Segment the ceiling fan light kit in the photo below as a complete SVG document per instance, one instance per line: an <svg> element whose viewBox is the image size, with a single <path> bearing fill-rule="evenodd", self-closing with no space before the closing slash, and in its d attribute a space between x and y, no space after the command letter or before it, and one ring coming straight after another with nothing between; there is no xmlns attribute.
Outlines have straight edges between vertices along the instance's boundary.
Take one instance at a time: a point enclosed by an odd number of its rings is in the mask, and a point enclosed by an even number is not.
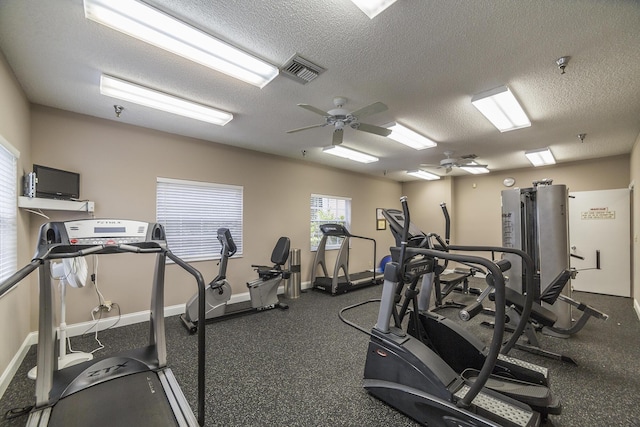
<svg viewBox="0 0 640 427"><path fill-rule="evenodd" d="M100 93L104 95L163 111L206 122L221 126L223 126L233 119L233 115L230 113L180 98L123 80L103 74L100 81ZM117 107L116 114L118 114Z"/></svg>
<svg viewBox="0 0 640 427"><path fill-rule="evenodd" d="M452 157L454 152L448 150L444 152L445 158L440 161L438 165L423 164L420 166L433 167L440 169L445 169L445 173L450 173L454 167L462 169L470 173L476 174L485 173L489 173L488 165L484 164L480 164L475 161L478 155L470 154L462 156L458 159Z"/></svg>
<svg viewBox="0 0 640 427"><path fill-rule="evenodd" d="M372 19L393 4L397 0L351 0L355 5L371 19Z"/></svg>
<svg viewBox="0 0 640 427"><path fill-rule="evenodd" d="M420 150L428 148L436 147L437 143L426 137L396 122L385 126L392 131L388 137L394 140L417 150Z"/></svg>
<svg viewBox="0 0 640 427"><path fill-rule="evenodd" d="M407 174L421 179L428 180L439 180L441 177L435 174L430 173L422 170L409 170L411 171L407 171Z"/></svg>
<svg viewBox="0 0 640 427"><path fill-rule="evenodd" d="M343 140L343 132L345 127L349 127L353 129L382 136L388 136L392 131L386 128L360 122L360 118L386 111L388 107L380 101L351 112L343 107L347 100L345 97L335 97L333 101L335 108L325 112L325 111L307 104L298 104L298 106L319 115L324 116L325 122L287 131L287 133L292 133L318 127L324 127L329 125L334 128L334 133L332 139L332 144L337 145L341 144Z"/></svg>
<svg viewBox="0 0 640 427"><path fill-rule="evenodd" d="M344 158L354 161L362 163L370 163L379 161L379 158L371 155L347 148L340 145L334 145L332 146L326 147L321 150L325 153Z"/></svg>
<svg viewBox="0 0 640 427"><path fill-rule="evenodd" d="M137 0L84 0L85 17L96 22L187 59L261 88L274 79L280 73L278 68L256 57L234 47L222 41Z"/></svg>
<svg viewBox="0 0 640 427"><path fill-rule="evenodd" d="M502 86L473 96L471 102L500 132L504 132L514 130L531 126L531 122L511 91L507 86Z"/></svg>
<svg viewBox="0 0 640 427"><path fill-rule="evenodd" d="M525 155L534 167L542 166L547 165L551 165L556 163L555 159L549 147L541 149L526 151Z"/></svg>

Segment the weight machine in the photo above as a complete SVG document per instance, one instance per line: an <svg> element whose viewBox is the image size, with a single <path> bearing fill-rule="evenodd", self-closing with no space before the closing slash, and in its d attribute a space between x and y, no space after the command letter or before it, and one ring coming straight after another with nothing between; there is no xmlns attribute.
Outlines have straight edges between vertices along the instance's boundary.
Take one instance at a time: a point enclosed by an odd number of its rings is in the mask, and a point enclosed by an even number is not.
<svg viewBox="0 0 640 427"><path fill-rule="evenodd" d="M549 335L565 338L579 331L590 317L606 320L608 315L571 298L571 288L570 281L578 272L569 266L568 204L568 193L566 185L553 185L550 179L533 182L533 187L507 190L502 191L502 238L504 247L521 249L532 257L535 266L534 279L534 301L540 304L541 310L533 312L534 327ZM507 300L518 307L517 297L523 294L523 280L522 263L520 259L510 254L504 255L512 264L507 287L516 292L507 292ZM582 315L578 321L572 320L572 307L581 311Z"/></svg>

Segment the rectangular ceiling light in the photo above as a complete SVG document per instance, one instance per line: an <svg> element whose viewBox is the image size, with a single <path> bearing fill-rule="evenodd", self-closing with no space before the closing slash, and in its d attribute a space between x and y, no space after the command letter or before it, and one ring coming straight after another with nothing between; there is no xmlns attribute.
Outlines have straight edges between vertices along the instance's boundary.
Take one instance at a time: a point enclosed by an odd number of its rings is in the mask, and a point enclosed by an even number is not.
<svg viewBox="0 0 640 427"><path fill-rule="evenodd" d="M170 95L132 83L103 74L100 83L100 90L101 94L156 109L210 123L222 126L229 122L233 118L232 114L227 112Z"/></svg>
<svg viewBox="0 0 640 427"><path fill-rule="evenodd" d="M475 174L483 174L488 173L491 171L485 167L471 167L461 166L460 168L470 173ZM478 163L474 161L471 162L466 165L478 165Z"/></svg>
<svg viewBox="0 0 640 427"><path fill-rule="evenodd" d="M226 74L261 88L275 78L279 72L278 68L240 50L137 0L84 0L84 8L86 18L195 62Z"/></svg>
<svg viewBox="0 0 640 427"><path fill-rule="evenodd" d="M398 123L393 123L385 127L392 130L392 132L388 137L417 150L421 150L427 148L436 147L437 143Z"/></svg>
<svg viewBox="0 0 640 427"><path fill-rule="evenodd" d="M407 171L407 174L412 176L426 180L439 180L441 177L435 174L430 173L422 170L409 170L411 171Z"/></svg>
<svg viewBox="0 0 640 427"><path fill-rule="evenodd" d="M336 145L332 146L323 148L323 152L355 161L363 163L370 163L375 162L379 160L377 157L364 153L344 147L340 145Z"/></svg>
<svg viewBox="0 0 640 427"><path fill-rule="evenodd" d="M391 5L397 0L350 0L359 8L371 19L372 19Z"/></svg>
<svg viewBox="0 0 640 427"><path fill-rule="evenodd" d="M555 159L552 153L548 147L543 149L527 151L526 150L525 154L528 159L534 167L542 166L547 165L551 165L556 163Z"/></svg>
<svg viewBox="0 0 640 427"><path fill-rule="evenodd" d="M501 132L513 130L531 126L531 122L518 102L507 86L502 86L492 90L475 95L470 102Z"/></svg>

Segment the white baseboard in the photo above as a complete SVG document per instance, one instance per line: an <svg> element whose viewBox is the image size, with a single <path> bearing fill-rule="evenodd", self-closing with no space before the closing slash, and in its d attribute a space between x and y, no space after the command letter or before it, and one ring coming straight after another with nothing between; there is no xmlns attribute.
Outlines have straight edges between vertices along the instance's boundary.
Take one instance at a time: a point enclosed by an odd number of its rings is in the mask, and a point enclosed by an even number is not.
<svg viewBox="0 0 640 427"><path fill-rule="evenodd" d="M95 321L90 321L67 325L66 333L68 337L78 336L89 332L102 331L114 327L120 327L148 321L150 314L150 310L122 315L118 320L117 316L106 317ZM0 377L0 397L1 399L26 355L32 345L37 344L38 340L38 332L34 331L29 333L3 373ZM175 316L184 313L185 309L185 303L176 305L165 307L164 312L165 317ZM231 304L247 301L250 299L249 292L232 295L229 302ZM305 282L301 286L302 289L307 289L311 287L309 282ZM278 288L278 294L284 293L284 286Z"/></svg>
<svg viewBox="0 0 640 427"><path fill-rule="evenodd" d="M634 299L634 308L639 319L640 321L640 301L639 303L638 299Z"/></svg>
<svg viewBox="0 0 640 427"><path fill-rule="evenodd" d="M32 345L37 342L37 333L31 331L27 336L5 370L0 377L0 398L2 398L10 383L21 364L24 358Z"/></svg>

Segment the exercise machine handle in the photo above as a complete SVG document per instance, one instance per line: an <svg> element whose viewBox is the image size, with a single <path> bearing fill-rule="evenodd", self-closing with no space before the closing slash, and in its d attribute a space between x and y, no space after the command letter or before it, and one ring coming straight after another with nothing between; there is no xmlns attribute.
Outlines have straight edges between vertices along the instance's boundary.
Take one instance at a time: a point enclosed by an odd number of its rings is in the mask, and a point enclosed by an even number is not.
<svg viewBox="0 0 640 427"><path fill-rule="evenodd" d="M400 252L399 261L400 265L403 265L405 261L405 254L407 249L409 237L410 219L410 215L407 200L407 196L402 196L400 199L405 220L404 221L401 243L400 248Z"/></svg>
<svg viewBox="0 0 640 427"><path fill-rule="evenodd" d="M445 219L445 241L447 245L450 243L450 223L451 225L450 216L448 210L446 206L446 203L442 202L440 206L443 212Z"/></svg>
<svg viewBox="0 0 640 427"><path fill-rule="evenodd" d="M478 314L481 313L484 308L480 301L475 301L475 302L467 306L460 310L459 314L459 318L463 321L468 321L474 317Z"/></svg>
<svg viewBox="0 0 640 427"><path fill-rule="evenodd" d="M42 261L39 259L34 259L28 264L13 274L0 284L0 298L10 291L22 280L26 277L33 271L41 265Z"/></svg>
<svg viewBox="0 0 640 427"><path fill-rule="evenodd" d="M205 426L205 365L206 361L205 356L206 352L205 345L205 328L197 327L198 339L198 422L200 426ZM205 319L206 312L205 305L205 283L202 274L196 269L172 253L171 251L167 250L165 255L173 261L196 279L198 290L198 319Z"/></svg>
<svg viewBox="0 0 640 427"><path fill-rule="evenodd" d="M475 316L481 312L484 308L482 303L487 296L492 292L494 288L493 283L493 279L491 279L491 283L486 287L478 297L475 302L467 306L460 310L459 314L459 318L464 321L468 321ZM488 278L492 275L490 274L486 277Z"/></svg>

